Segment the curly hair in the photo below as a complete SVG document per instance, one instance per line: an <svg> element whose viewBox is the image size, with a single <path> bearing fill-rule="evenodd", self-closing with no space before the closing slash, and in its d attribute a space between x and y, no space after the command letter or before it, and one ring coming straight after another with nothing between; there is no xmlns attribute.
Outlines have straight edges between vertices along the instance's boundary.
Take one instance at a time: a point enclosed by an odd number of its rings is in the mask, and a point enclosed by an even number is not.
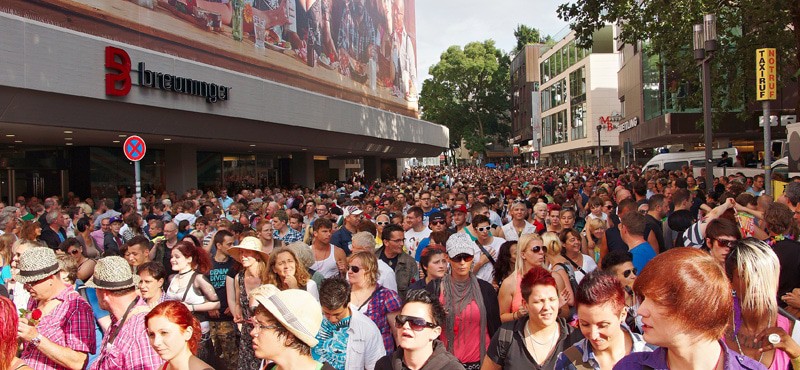
<svg viewBox="0 0 800 370"><path fill-rule="evenodd" d="M286 253L290 254L295 264L295 272L294 276L297 281L299 289L305 289L309 279L310 279L310 275L302 262L301 262L292 248L284 247L279 247L274 249L270 256L267 271L267 281L261 284L272 284L278 287L282 290L287 289L281 277L276 271L276 262L279 255Z"/></svg>

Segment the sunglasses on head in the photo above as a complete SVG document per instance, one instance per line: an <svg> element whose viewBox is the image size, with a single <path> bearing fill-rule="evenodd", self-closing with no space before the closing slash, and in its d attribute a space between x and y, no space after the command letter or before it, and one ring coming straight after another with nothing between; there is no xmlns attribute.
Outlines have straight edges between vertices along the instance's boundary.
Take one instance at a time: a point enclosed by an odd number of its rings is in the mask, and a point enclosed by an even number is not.
<svg viewBox="0 0 800 370"><path fill-rule="evenodd" d="M480 232L485 232L490 230L491 228L491 226L486 226L482 227L476 227L475 229Z"/></svg>
<svg viewBox="0 0 800 370"><path fill-rule="evenodd" d="M547 253L547 247L545 246L534 246L530 248L533 253L538 253L541 251L543 251L545 253Z"/></svg>
<svg viewBox="0 0 800 370"><path fill-rule="evenodd" d="M359 266L355 266L351 265L352 266L349 266L350 271L354 273L359 273L361 269Z"/></svg>
<svg viewBox="0 0 800 370"><path fill-rule="evenodd" d="M425 319L413 316L398 315L395 317L396 325L399 327L403 327L407 323L409 323L409 327L414 331L421 331L426 328L436 328L438 325L428 322Z"/></svg>
<svg viewBox="0 0 800 370"><path fill-rule="evenodd" d="M454 257L449 258L451 259L451 260L457 263L466 262L470 262L474 259L474 255L463 253L465 254L460 254Z"/></svg>
<svg viewBox="0 0 800 370"><path fill-rule="evenodd" d="M623 271L623 276L628 279L631 274L638 275L637 270L636 268L631 268L633 269L630 269Z"/></svg>

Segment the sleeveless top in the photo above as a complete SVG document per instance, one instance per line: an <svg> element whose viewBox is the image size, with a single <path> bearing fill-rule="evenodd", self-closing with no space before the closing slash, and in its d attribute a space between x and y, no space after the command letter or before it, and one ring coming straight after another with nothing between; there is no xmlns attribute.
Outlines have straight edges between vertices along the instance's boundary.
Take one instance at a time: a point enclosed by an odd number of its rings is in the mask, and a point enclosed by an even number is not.
<svg viewBox="0 0 800 370"><path fill-rule="evenodd" d="M205 303L206 299L204 295L196 289L195 290L194 285L198 279L202 279L203 277L195 272L192 273L195 275L191 288L187 286L185 289L180 290L175 283L175 278L173 278L167 290L164 294L164 301L173 300L181 301L186 304L193 305L199 305ZM208 321L201 321L200 323L202 332L207 333L210 329Z"/></svg>
<svg viewBox="0 0 800 370"><path fill-rule="evenodd" d="M510 312L514 313L518 311L522 306L523 298L522 300L521 285L522 276L516 272L514 272L516 280L515 289L512 296L511 306L511 310Z"/></svg>
<svg viewBox="0 0 800 370"><path fill-rule="evenodd" d="M338 268L336 262L334 250L335 246L331 243L329 256L325 259L320 261L316 261L310 268L318 272L326 278L332 277L338 274Z"/></svg>

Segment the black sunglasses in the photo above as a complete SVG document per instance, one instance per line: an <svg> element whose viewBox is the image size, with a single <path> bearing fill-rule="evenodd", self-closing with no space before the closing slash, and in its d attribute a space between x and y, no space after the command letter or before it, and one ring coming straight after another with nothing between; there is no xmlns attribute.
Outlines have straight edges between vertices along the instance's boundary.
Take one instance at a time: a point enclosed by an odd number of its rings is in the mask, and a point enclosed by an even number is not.
<svg viewBox="0 0 800 370"><path fill-rule="evenodd" d="M637 269L635 268L631 268L633 269L630 269L623 271L623 274L624 278L629 278L629 277L631 274L638 275Z"/></svg>
<svg viewBox="0 0 800 370"><path fill-rule="evenodd" d="M444 225L445 223L445 221L430 221L431 225Z"/></svg>
<svg viewBox="0 0 800 370"><path fill-rule="evenodd" d="M399 327L403 327L408 322L410 327L413 331L421 331L426 328L436 328L438 325L426 321L425 319L413 316L397 315L395 319L396 325Z"/></svg>
<svg viewBox="0 0 800 370"><path fill-rule="evenodd" d="M378 221L375 223L379 226L386 226L390 224L390 222L388 221Z"/></svg>
<svg viewBox="0 0 800 370"><path fill-rule="evenodd" d="M357 266L351 266L353 265L349 266L350 271L352 271L354 273L358 273L361 269L361 268Z"/></svg>
<svg viewBox="0 0 800 370"><path fill-rule="evenodd" d="M731 248L733 243L737 241L735 240L727 240L713 239L716 240L722 247Z"/></svg>
<svg viewBox="0 0 800 370"><path fill-rule="evenodd" d="M474 255L468 254L459 254L459 255L449 258L453 261L457 263L466 262L470 262L474 259Z"/></svg>
<svg viewBox="0 0 800 370"><path fill-rule="evenodd" d="M534 253L538 253L541 251L543 251L545 253L547 253L547 247L545 246L533 246L530 250Z"/></svg>

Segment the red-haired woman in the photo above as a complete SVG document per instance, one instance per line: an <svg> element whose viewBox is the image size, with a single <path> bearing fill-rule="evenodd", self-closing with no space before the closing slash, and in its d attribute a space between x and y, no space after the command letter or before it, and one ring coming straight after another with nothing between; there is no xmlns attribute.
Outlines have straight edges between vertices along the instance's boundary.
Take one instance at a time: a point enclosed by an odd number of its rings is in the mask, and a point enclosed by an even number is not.
<svg viewBox="0 0 800 370"><path fill-rule="evenodd" d="M9 299L0 296L0 369L27 370L32 370L22 360L15 356L18 348L17 340L18 320L18 313L13 303Z"/></svg>
<svg viewBox="0 0 800 370"><path fill-rule="evenodd" d="M596 270L588 274L579 285L575 297L579 326L584 338L560 354L556 363L555 369L573 370L590 368L597 369L610 369L623 357L632 352L651 352L652 348L647 345L641 335L633 333L623 324L627 314L625 307L625 293L621 284L614 275L608 272Z"/></svg>
<svg viewBox="0 0 800 370"><path fill-rule="evenodd" d="M673 248L653 258L641 272L634 284L634 291L640 303L637 313L642 317L643 337L647 343L660 347L654 351L631 353L613 367L618 370L641 369L645 366L661 369L766 369L763 365L748 357L739 355L731 350L721 340L728 325L732 320L733 304L731 285L719 263L707 253L693 248Z"/></svg>
<svg viewBox="0 0 800 370"><path fill-rule="evenodd" d="M153 308L145 317L148 337L153 348L165 362L162 369L167 370L179 369L198 370L213 369L196 355L201 337L201 331L199 323L185 305L177 301L166 301Z"/></svg>
<svg viewBox="0 0 800 370"><path fill-rule="evenodd" d="M198 356L205 361L214 364L214 353L210 338L210 326L207 320L207 312L220 309L220 303L214 288L204 275L210 271L211 261L208 252L188 241L179 241L172 250L170 261L172 268L176 273L171 276L165 300L176 300L183 303L189 310L199 317L202 339Z"/></svg>
<svg viewBox="0 0 800 370"><path fill-rule="evenodd" d="M581 338L580 333L568 324L566 320L558 317L560 301L555 281L550 272L540 266L534 266L523 276L520 286L524 308L529 312L527 316L503 324L491 339L487 355L481 368L490 370L501 369L507 370L526 369L553 369L558 354Z"/></svg>

